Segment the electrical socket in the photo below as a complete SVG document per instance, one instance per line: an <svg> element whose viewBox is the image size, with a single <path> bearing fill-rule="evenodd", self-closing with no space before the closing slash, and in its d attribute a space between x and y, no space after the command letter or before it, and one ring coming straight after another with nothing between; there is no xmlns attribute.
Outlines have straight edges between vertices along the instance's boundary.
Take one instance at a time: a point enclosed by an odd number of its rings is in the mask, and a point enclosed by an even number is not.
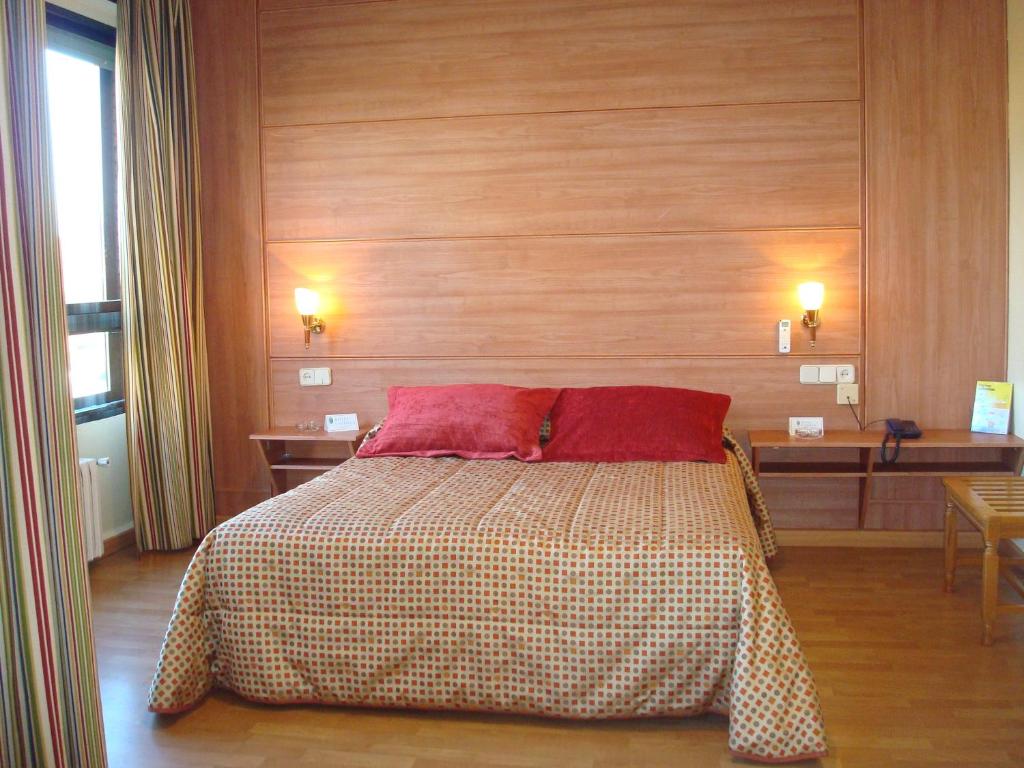
<svg viewBox="0 0 1024 768"><path fill-rule="evenodd" d="M301 387L318 386L326 386L331 384L332 380L330 368L300 368L299 373L299 382Z"/></svg>
<svg viewBox="0 0 1024 768"><path fill-rule="evenodd" d="M841 383L836 386L836 400L837 404L844 405L848 404L855 405L859 405L859 388L857 384Z"/></svg>

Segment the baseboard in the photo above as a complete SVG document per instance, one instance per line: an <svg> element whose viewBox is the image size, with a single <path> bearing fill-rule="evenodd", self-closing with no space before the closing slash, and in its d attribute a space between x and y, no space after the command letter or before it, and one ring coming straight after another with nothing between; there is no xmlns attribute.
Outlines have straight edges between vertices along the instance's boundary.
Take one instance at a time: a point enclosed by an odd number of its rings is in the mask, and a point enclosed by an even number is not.
<svg viewBox="0 0 1024 768"><path fill-rule="evenodd" d="M103 543L103 555L100 557L106 557L135 545L135 532L133 527L105 539Z"/></svg>
<svg viewBox="0 0 1024 768"><path fill-rule="evenodd" d="M847 530L834 530L778 529L776 533L780 546L894 548L942 548L944 543L944 534L942 530L932 531ZM958 542L961 547L982 547L982 540L980 534L974 531L959 531Z"/></svg>

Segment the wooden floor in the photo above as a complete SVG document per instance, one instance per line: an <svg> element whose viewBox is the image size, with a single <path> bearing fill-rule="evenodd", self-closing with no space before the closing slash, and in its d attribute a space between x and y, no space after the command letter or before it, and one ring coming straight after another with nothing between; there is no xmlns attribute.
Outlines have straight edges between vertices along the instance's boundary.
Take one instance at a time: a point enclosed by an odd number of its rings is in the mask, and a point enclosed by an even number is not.
<svg viewBox="0 0 1024 768"><path fill-rule="evenodd" d="M161 718L146 712L146 695L157 654L188 554L136 556L123 552L93 566L94 607L108 748L111 768L179 766L255 767L356 766L363 768L437 768L441 766L588 768L733 765L727 751L727 722L721 717L634 722L578 723L527 718L251 705L228 693L215 693L192 713ZM1024 766L1024 617L1001 618L992 648L980 646L979 575L972 569L962 570L956 594L942 594L942 553L937 550L797 549L786 549L772 569L808 656L821 693L831 753L820 765L852 767L947 766L951 767Z"/></svg>

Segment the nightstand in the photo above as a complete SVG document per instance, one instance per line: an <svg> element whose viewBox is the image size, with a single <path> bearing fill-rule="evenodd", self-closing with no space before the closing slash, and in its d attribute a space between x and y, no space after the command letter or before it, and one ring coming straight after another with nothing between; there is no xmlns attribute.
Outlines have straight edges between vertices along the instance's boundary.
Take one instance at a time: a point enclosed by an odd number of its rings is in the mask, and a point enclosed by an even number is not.
<svg viewBox="0 0 1024 768"><path fill-rule="evenodd" d="M365 434L365 430L338 432L304 431L293 428L272 428L267 430L251 434L249 439L258 441L271 475L271 494L276 495L288 490L288 472L318 475L330 470L354 455Z"/></svg>

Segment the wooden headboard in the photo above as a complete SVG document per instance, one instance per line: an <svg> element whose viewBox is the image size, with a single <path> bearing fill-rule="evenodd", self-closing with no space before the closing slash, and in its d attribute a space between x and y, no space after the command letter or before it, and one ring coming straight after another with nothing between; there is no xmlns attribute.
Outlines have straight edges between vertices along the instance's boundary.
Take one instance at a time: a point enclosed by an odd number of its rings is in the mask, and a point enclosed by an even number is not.
<svg viewBox="0 0 1024 768"><path fill-rule="evenodd" d="M999 377L1004 364L1005 246L1005 156L946 142L943 131L982 146L1005 144L1005 54L995 43L1004 25L993 2L963 10L947 1L935 24L972 65L932 72L926 64L946 60L917 37L925 5L867 0L863 18L858 0L632 0L391 0L364 2L225 0L193 3L200 94L210 340L219 498L226 507L246 506L265 484L243 436L266 422L287 426L329 412L357 411L366 424L384 414L386 386L469 381L533 385L662 384L725 391L735 398L728 422L741 437L751 427L782 427L789 415L823 415L832 429L856 426L832 387L798 385L800 363L854 363L863 382L861 414L963 422L950 410L970 401L972 378ZM932 339L926 309L911 309L895 329L882 320L907 289L895 282L913 270L924 274L922 290L954 280L966 293L967 331L944 325L941 344ZM812 278L827 284L818 348L811 350L799 321L796 285ZM291 294L297 285L320 291L327 330L306 352ZM953 119L941 98L968 93L974 115L966 123L907 126L899 109L919 102ZM926 388L914 397L896 360L908 344L921 378L942 370L942 402L933 408ZM776 514L795 521L813 501L776 483ZM299 388L298 368L331 367L331 387ZM775 322L788 316L794 323L792 355L776 354ZM818 512L814 525L843 526L856 511L856 493L848 507ZM967 205L975 220L951 225L924 218L937 202L948 217ZM932 175L912 154L927 148L942 194L923 181ZM970 373L959 375L952 350L969 342ZM919 263L918 240L928 243L928 264ZM995 307L991 318L973 306L978 299Z"/></svg>

